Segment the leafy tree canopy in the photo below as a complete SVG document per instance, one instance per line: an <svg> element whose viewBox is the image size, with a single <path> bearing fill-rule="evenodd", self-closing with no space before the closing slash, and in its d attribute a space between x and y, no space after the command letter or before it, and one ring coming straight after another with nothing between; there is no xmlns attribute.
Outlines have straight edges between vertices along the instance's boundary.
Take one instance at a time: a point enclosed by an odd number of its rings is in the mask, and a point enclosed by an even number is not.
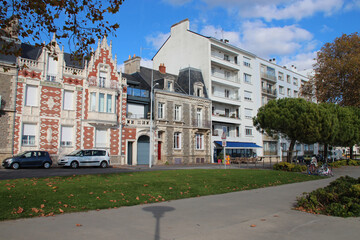
<svg viewBox="0 0 360 240"><path fill-rule="evenodd" d="M0 35L0 54L20 56L21 50L16 45L16 41L9 41L10 39L19 38L26 41L36 42L39 46L43 35L52 36L54 33L56 40L60 43L65 39L69 42L69 46L74 46L73 55L81 58L81 57L90 53L90 45L94 44L97 39L107 35L119 28L119 23L111 23L106 20L106 16L116 14L124 0L110 0L106 1L98 0L3 0L0 4L0 24L1 28Z"/></svg>
<svg viewBox="0 0 360 240"><path fill-rule="evenodd" d="M349 35L344 34L340 37L336 38L333 43L326 43L317 54L317 62L314 66L315 73L314 78L310 81L308 86L315 86L315 93L316 97L319 102L329 102L338 104L341 106L353 106L360 107L360 36L357 32ZM313 88L304 88L309 95Z"/></svg>

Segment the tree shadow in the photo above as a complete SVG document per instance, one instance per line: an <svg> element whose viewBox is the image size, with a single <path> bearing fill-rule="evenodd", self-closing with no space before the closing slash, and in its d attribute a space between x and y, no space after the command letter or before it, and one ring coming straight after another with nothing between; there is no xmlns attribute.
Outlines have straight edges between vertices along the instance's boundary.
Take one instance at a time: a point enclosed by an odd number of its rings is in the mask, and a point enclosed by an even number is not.
<svg viewBox="0 0 360 240"><path fill-rule="evenodd" d="M160 218L162 218L166 212L174 211L175 209L176 208L165 206L152 206L150 207L144 207L143 209L144 211L151 212L156 220L155 232L154 237L155 240L160 240Z"/></svg>

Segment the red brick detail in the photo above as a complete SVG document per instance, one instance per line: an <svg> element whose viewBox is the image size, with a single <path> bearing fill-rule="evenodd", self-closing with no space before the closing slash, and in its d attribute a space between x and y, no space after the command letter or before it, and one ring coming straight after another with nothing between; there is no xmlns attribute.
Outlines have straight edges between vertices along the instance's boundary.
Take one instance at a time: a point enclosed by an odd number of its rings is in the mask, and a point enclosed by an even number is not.
<svg viewBox="0 0 360 240"><path fill-rule="evenodd" d="M22 117L18 116L16 117L15 118L14 135L14 153L17 154L19 153L21 144L21 137L20 137L22 125L21 124L21 118Z"/></svg>
<svg viewBox="0 0 360 240"><path fill-rule="evenodd" d="M81 149L81 123L79 120L76 124L76 144L75 142L76 149Z"/></svg>
<svg viewBox="0 0 360 240"><path fill-rule="evenodd" d="M119 155L119 129L110 129L110 154L113 155Z"/></svg>
<svg viewBox="0 0 360 240"><path fill-rule="evenodd" d="M53 117L60 117L61 110L62 94L61 89L51 87L43 86L41 90L40 111L40 116Z"/></svg>
<svg viewBox="0 0 360 240"><path fill-rule="evenodd" d="M39 140L40 150L48 151L51 154L57 154L58 152L60 137L60 133L59 129L60 127L59 120L53 119L43 119L41 120L40 129L40 135Z"/></svg>
<svg viewBox="0 0 360 240"><path fill-rule="evenodd" d="M95 131L94 127L84 127L84 132L83 139L84 143L83 148L86 149L90 149L94 147L94 143L95 137L94 139L95 133Z"/></svg>
<svg viewBox="0 0 360 240"><path fill-rule="evenodd" d="M76 102L76 118L79 119L81 118L82 114L82 98L83 96L82 91L77 91Z"/></svg>
<svg viewBox="0 0 360 240"><path fill-rule="evenodd" d="M85 104L84 109L84 119L88 119L89 103L90 100L88 99L90 98L89 94L89 90L87 89L85 89L85 97L84 106Z"/></svg>
<svg viewBox="0 0 360 240"><path fill-rule="evenodd" d="M37 72L26 69L23 69L19 71L19 76L29 77L29 78L41 80L41 72Z"/></svg>
<svg viewBox="0 0 360 240"><path fill-rule="evenodd" d="M69 77L63 77L64 84L65 83L74 85L81 86L83 85L83 81L82 79L78 79Z"/></svg>
<svg viewBox="0 0 360 240"><path fill-rule="evenodd" d="M22 114L22 110L24 105L25 98L24 100L24 84L22 83L17 83L17 87L16 104L16 114Z"/></svg>

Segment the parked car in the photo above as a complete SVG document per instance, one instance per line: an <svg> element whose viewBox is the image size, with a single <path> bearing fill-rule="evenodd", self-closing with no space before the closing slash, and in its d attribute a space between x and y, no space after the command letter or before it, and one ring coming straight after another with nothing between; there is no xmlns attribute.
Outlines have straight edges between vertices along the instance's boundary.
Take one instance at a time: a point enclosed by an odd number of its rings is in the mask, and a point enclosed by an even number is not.
<svg viewBox="0 0 360 240"><path fill-rule="evenodd" d="M10 168L17 169L25 167L43 167L46 169L50 168L52 164L52 160L48 152L46 151L26 151L19 154L9 158L7 158L3 161L2 166L6 168Z"/></svg>
<svg viewBox="0 0 360 240"><path fill-rule="evenodd" d="M89 149L85 150L77 150L60 158L57 165L66 167L77 168L83 166L96 166L104 168L108 167L110 164L110 158L109 153L107 150L99 149Z"/></svg>
<svg viewBox="0 0 360 240"><path fill-rule="evenodd" d="M293 162L302 163L305 161L304 156L294 156L293 158Z"/></svg>

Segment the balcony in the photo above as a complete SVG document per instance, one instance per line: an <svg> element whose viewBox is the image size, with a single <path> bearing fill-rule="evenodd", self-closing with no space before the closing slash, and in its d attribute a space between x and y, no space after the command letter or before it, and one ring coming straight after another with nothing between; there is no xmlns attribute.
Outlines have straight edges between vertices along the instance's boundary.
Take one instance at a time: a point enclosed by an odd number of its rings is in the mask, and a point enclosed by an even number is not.
<svg viewBox="0 0 360 240"><path fill-rule="evenodd" d="M211 100L215 101L216 102L222 103L229 104L237 106L240 106L240 97L235 95L236 94L231 94L227 96L225 96L225 93L214 92L213 94L212 92Z"/></svg>
<svg viewBox="0 0 360 240"><path fill-rule="evenodd" d="M272 97L277 97L277 93L276 89L266 88L262 88L262 93Z"/></svg>
<svg viewBox="0 0 360 240"><path fill-rule="evenodd" d="M89 123L95 125L112 126L116 126L118 121L117 120L117 116L115 113L99 112L94 111L90 111L88 114L88 118L87 119Z"/></svg>
<svg viewBox="0 0 360 240"><path fill-rule="evenodd" d="M237 124L237 125L241 124L241 118L237 117L236 116L235 114L231 114L226 116L225 114L220 114L216 113L212 115L212 121L226 123L233 124Z"/></svg>
<svg viewBox="0 0 360 240"><path fill-rule="evenodd" d="M228 81L228 83L234 83L238 84L240 83L240 79L238 78L237 74L231 74L229 75L224 73L218 72L214 71L216 72L212 72L211 76L213 81L218 82L222 84L226 84L226 82L224 82L224 80Z"/></svg>
<svg viewBox="0 0 360 240"><path fill-rule="evenodd" d="M211 57L211 61L214 63L223 67L229 68L229 69L238 71L239 69L239 65L234 60L234 58L227 57L223 55L224 56L219 55L215 55L214 52L212 52Z"/></svg>
<svg viewBox="0 0 360 240"><path fill-rule="evenodd" d="M261 78L266 79L271 81L276 82L276 76L272 74L269 74L265 72L261 72Z"/></svg>
<svg viewBox="0 0 360 240"><path fill-rule="evenodd" d="M192 127L198 128L209 129L211 128L211 121L207 120L203 120L193 119L192 123Z"/></svg>
<svg viewBox="0 0 360 240"><path fill-rule="evenodd" d="M127 118L126 120L126 124L129 126L134 126L139 127L150 126L150 119L139 119Z"/></svg>
<svg viewBox="0 0 360 240"><path fill-rule="evenodd" d="M149 96L149 91L147 90L140 89L129 87L127 89L127 95L129 96L145 98L149 98L150 94Z"/></svg>

